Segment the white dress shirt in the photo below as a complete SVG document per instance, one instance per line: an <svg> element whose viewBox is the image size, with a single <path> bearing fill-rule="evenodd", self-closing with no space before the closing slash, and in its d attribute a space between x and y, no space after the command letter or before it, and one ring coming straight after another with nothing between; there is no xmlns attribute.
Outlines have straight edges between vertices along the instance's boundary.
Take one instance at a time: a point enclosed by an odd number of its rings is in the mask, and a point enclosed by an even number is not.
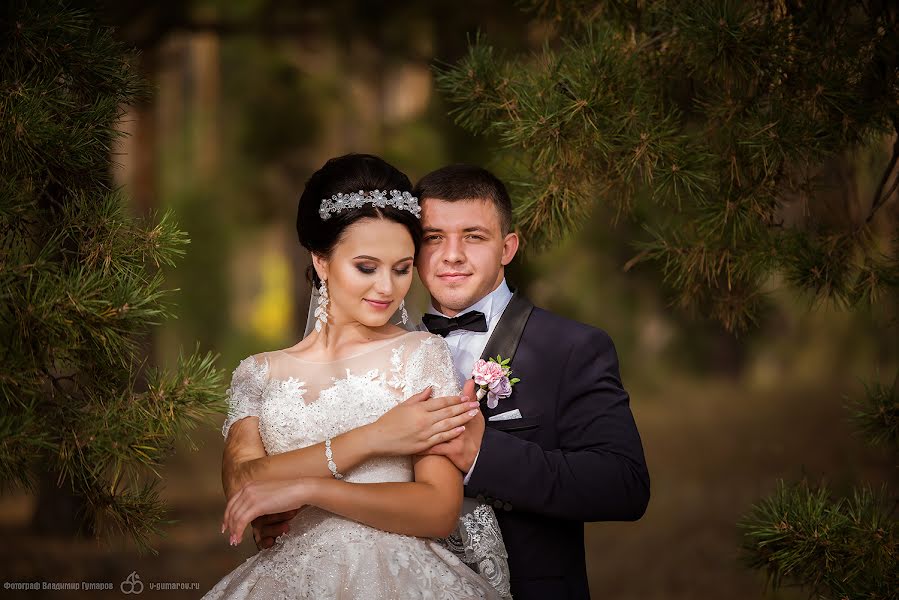
<svg viewBox="0 0 899 600"><path fill-rule="evenodd" d="M486 332L474 332L466 330L457 330L448 334L445 339L450 349L460 385L461 386L470 378L474 364L480 358L495 327L513 296L504 278L499 286L493 291L471 306L460 311L457 316L473 311L481 311L485 316L488 328ZM464 480L464 484L468 483L477 461L477 454ZM448 317L436 310L432 302L427 311L427 313Z"/></svg>

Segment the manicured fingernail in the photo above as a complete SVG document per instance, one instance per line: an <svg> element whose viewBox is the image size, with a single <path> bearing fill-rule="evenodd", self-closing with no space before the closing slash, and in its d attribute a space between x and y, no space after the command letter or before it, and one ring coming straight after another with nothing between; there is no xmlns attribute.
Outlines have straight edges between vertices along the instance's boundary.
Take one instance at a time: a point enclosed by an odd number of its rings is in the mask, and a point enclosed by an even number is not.
<svg viewBox="0 0 899 600"><path fill-rule="evenodd" d="M468 413L469 416L473 416L477 415L478 411L476 409L474 410L470 410Z"/></svg>
<svg viewBox="0 0 899 600"><path fill-rule="evenodd" d="M461 432L465 430L465 426L463 425L458 428L458 431Z"/></svg>
<svg viewBox="0 0 899 600"><path fill-rule="evenodd" d="M224 523L221 526L221 533L224 534L226 529L226 527Z"/></svg>
<svg viewBox="0 0 899 600"><path fill-rule="evenodd" d="M467 397L469 396L461 396L461 402L463 403L471 401L471 398Z"/></svg>
<svg viewBox="0 0 899 600"><path fill-rule="evenodd" d="M475 402L471 402L468 404L469 408L477 408L479 407L479 403Z"/></svg>

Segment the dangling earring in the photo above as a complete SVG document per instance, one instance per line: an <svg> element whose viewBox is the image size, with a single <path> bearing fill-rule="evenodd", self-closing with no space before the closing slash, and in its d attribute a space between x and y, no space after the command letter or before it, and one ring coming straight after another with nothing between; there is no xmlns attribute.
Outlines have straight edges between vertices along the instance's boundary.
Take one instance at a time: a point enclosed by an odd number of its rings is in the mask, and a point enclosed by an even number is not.
<svg viewBox="0 0 899 600"><path fill-rule="evenodd" d="M328 290L325 280L322 280L318 291L319 293L318 305L314 313L316 320L315 328L316 332L321 332L323 328L327 325L328 314L327 309L329 302Z"/></svg>
<svg viewBox="0 0 899 600"><path fill-rule="evenodd" d="M406 325L408 321L408 313L405 307L405 300L403 299L400 306L401 312L401 320L404 326L405 325Z"/></svg>

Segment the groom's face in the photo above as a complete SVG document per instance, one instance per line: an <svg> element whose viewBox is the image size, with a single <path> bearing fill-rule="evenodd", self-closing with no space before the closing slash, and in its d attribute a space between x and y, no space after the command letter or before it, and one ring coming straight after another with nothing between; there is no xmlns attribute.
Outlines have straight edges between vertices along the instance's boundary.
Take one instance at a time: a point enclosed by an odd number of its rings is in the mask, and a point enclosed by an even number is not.
<svg viewBox="0 0 899 600"><path fill-rule="evenodd" d="M419 275L432 296L435 308L448 316L455 316L497 288L504 277L504 266L511 261L518 247L518 239L515 233L503 234L499 214L492 202L480 199L452 201L428 198L422 201L422 222L424 229L424 240L416 261Z"/></svg>

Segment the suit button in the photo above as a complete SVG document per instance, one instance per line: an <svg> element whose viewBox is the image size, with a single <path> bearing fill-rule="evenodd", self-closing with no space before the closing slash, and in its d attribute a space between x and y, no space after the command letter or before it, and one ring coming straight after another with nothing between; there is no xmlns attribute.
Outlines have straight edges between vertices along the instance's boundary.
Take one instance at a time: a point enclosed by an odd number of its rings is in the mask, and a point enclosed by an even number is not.
<svg viewBox="0 0 899 600"><path fill-rule="evenodd" d="M503 507L503 501L496 499L493 504L494 508L499 509Z"/></svg>
<svg viewBox="0 0 899 600"><path fill-rule="evenodd" d="M485 501L485 497L483 494L479 494L476 496L476 500L480 503L484 503Z"/></svg>
<svg viewBox="0 0 899 600"><path fill-rule="evenodd" d="M512 509L512 505L510 502L506 502L503 506L503 509L506 511L511 511Z"/></svg>
<svg viewBox="0 0 899 600"><path fill-rule="evenodd" d="M487 504L492 504L494 500L495 499L490 496L485 496L484 501Z"/></svg>

